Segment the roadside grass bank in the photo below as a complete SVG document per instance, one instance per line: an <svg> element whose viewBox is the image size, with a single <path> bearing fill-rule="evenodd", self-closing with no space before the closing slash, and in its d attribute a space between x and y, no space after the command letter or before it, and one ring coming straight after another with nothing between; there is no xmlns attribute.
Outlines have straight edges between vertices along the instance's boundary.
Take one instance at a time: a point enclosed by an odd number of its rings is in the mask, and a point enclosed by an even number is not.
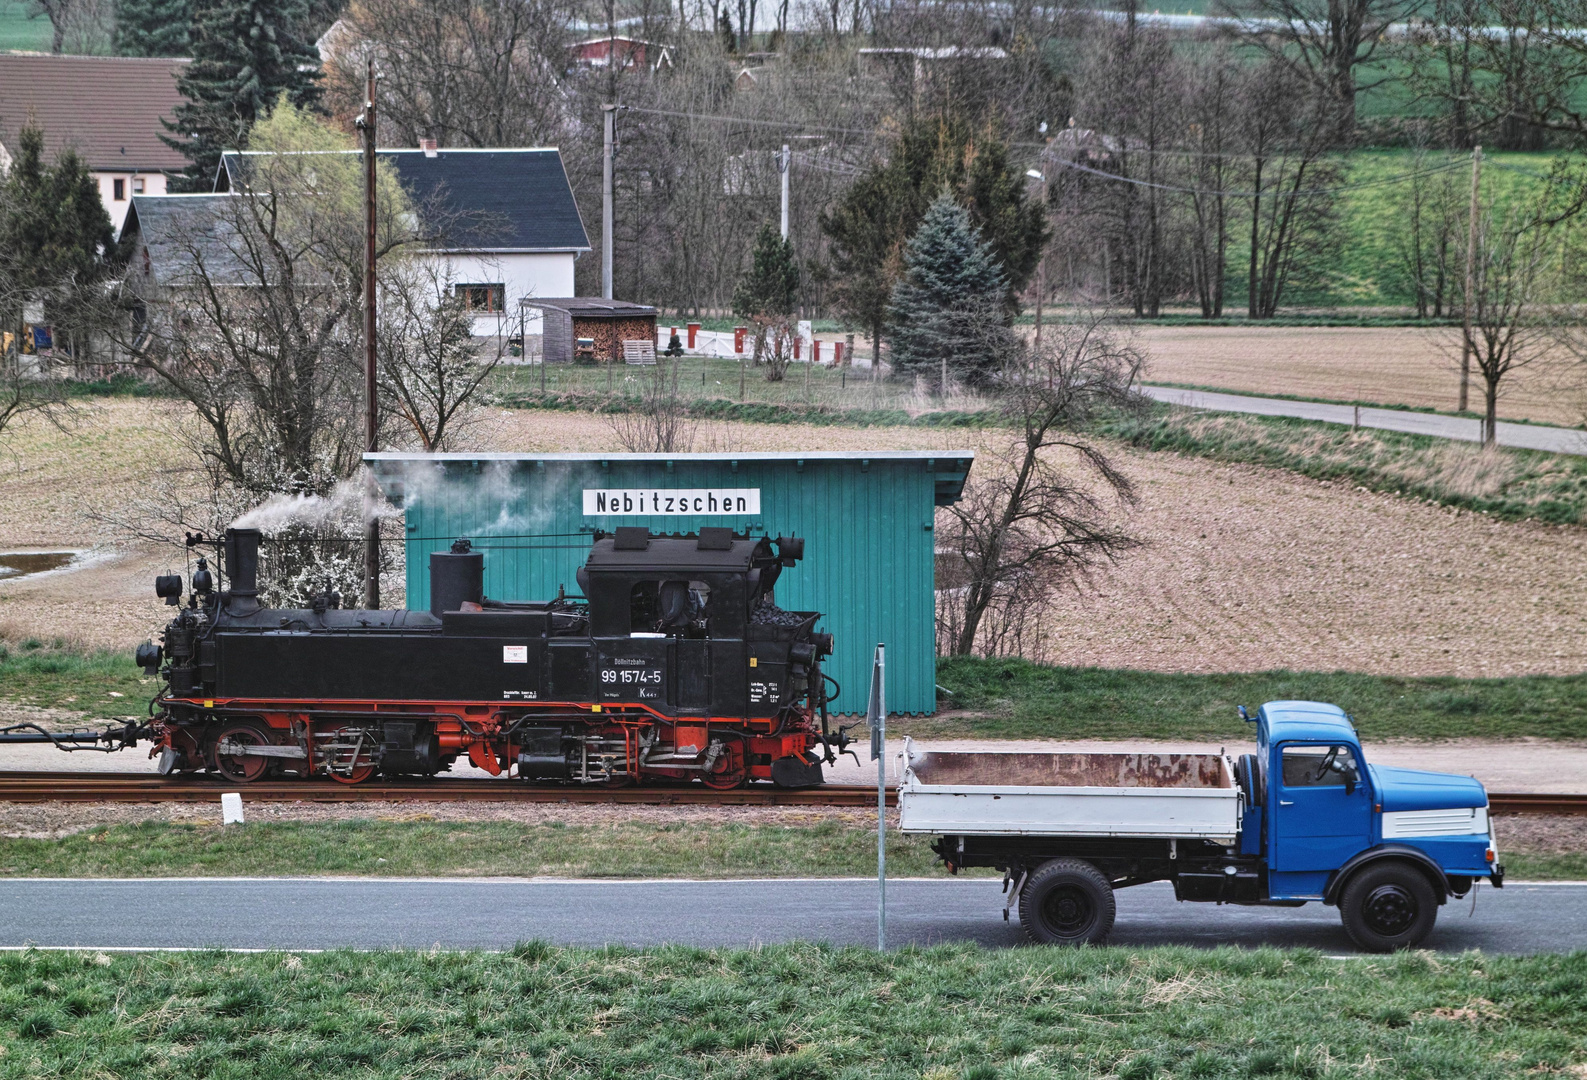
<svg viewBox="0 0 1587 1080"><path fill-rule="evenodd" d="M1580 525L1587 521L1587 457L1499 447L1486 449L1474 443L1305 420L1210 412L1178 408L1154 408L1135 415L1117 414L1098 421L1094 433L1146 450L1172 452L1226 462L1283 468L1314 479L1341 482L1510 520L1532 519L1550 524Z"/></svg>
<svg viewBox="0 0 1587 1080"><path fill-rule="evenodd" d="M718 878L874 877L876 828L861 815L827 816L789 812L787 824L744 824L700 819L686 810L635 812L635 819L582 824L563 821L413 821L355 817L332 821L268 821L265 806L251 806L247 825L202 824L151 821L97 826L50 839L0 837L0 877L113 878L340 875L378 877ZM1568 849L1558 828L1545 836L1528 836L1527 824L1497 826L1502 859L1512 880L1587 880L1587 853ZM930 837L898 834L894 817L888 831L888 871L894 877L944 877L947 873L930 850ZM974 870L964 876L995 876L995 870Z"/></svg>
<svg viewBox="0 0 1587 1080"><path fill-rule="evenodd" d="M133 663L131 650L81 650L59 641L46 642L38 638L26 638L19 641L0 639L0 699L46 708L69 708L94 718L144 715L149 698L158 690L157 680L145 676Z"/></svg>
<svg viewBox="0 0 1587 1080"><path fill-rule="evenodd" d="M958 945L890 952L796 944L746 950L563 948L531 940L503 953L412 951L295 954L27 952L0 955L0 1076L94 1077L112 1075L395 1077L712 1076L774 1080L835 1077L986 1080L1032 1077L1436 1077L1447 1080L1540 1074L1579 1075L1587 1053L1587 955L1436 957L1420 953L1341 961L1310 950L980 948Z"/></svg>
<svg viewBox="0 0 1587 1080"><path fill-rule="evenodd" d="M1534 737L1560 739L1587 739L1587 675L1471 679L1450 677L1405 678L1354 673L1273 671L1252 673L1188 674L1040 665L1023 660L939 657L936 681L952 695L939 695L939 716L890 720L890 729L898 733L945 738L1031 739L1036 738L1099 739L1130 738L1250 741L1255 729L1237 717L1236 705L1252 711L1268 700L1318 700L1336 704L1352 715L1363 739L1406 738L1414 739Z"/></svg>
<svg viewBox="0 0 1587 1080"><path fill-rule="evenodd" d="M151 822L95 828L56 839L0 838L0 877L143 877L317 875L404 876L545 876L591 878L862 877L876 874L876 824L807 819L784 825L698 822L683 814L669 820L577 825L555 820L536 823L387 821L359 819L330 822L267 822L259 819L264 807L252 806L248 825L229 827ZM947 876L924 838L888 832L889 873L899 876Z"/></svg>

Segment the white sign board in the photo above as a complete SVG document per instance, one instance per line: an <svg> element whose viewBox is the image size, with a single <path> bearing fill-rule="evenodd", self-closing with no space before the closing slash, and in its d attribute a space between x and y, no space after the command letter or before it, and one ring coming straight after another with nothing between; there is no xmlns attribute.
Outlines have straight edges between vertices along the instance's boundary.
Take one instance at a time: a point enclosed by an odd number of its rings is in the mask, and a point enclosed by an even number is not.
<svg viewBox="0 0 1587 1080"><path fill-rule="evenodd" d="M625 488L621 489L583 489L583 512L584 516L757 515L761 513L759 488L666 489Z"/></svg>

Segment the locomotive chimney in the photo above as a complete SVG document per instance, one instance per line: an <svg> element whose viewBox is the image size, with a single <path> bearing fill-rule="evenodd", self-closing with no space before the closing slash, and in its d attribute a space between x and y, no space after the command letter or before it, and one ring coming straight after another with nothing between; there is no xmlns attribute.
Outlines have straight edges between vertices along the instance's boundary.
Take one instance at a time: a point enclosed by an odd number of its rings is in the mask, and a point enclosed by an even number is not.
<svg viewBox="0 0 1587 1080"><path fill-rule="evenodd" d="M430 574L431 612L438 618L446 611L459 611L464 602L483 603L483 582L484 558L482 553L472 551L470 540L460 539L454 542L449 552L432 552L429 557Z"/></svg>
<svg viewBox="0 0 1587 1080"><path fill-rule="evenodd" d="M227 609L234 615L249 615L259 609L257 584L258 556L262 533L256 529L227 529L225 533L223 553L225 571L229 580L230 602Z"/></svg>

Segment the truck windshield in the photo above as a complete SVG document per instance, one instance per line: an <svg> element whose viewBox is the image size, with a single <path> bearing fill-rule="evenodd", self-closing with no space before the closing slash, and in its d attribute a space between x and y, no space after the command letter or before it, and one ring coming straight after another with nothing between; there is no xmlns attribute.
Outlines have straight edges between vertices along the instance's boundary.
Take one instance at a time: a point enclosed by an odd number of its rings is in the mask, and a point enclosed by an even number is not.
<svg viewBox="0 0 1587 1080"><path fill-rule="evenodd" d="M1357 777L1356 764L1351 748L1344 745L1318 745L1314 746L1285 746L1282 751L1282 775L1284 786L1292 788L1301 787L1346 786L1346 777Z"/></svg>

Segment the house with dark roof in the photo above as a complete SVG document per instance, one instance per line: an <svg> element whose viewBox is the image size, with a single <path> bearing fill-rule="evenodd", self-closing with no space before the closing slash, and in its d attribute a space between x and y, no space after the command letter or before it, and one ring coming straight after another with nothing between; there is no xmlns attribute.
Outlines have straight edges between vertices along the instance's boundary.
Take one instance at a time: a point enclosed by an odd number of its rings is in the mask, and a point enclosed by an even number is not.
<svg viewBox="0 0 1587 1080"><path fill-rule="evenodd" d="M45 157L52 160L63 148L73 148L94 176L114 229L120 229L134 196L165 194L168 175L181 172L189 162L160 138L180 99L175 80L188 59L0 53L0 171L9 169L21 130L31 119L43 132Z"/></svg>
<svg viewBox="0 0 1587 1080"><path fill-rule="evenodd" d="M416 207L444 230L431 249L432 257L444 263L458 293L475 313L475 334L482 336L540 334L540 328L522 326L523 300L539 297L565 297L574 294L574 262L591 248L558 148L438 149L433 144L413 149L383 149L376 152L390 164ZM252 152L224 153L213 186L217 195L248 189Z"/></svg>

